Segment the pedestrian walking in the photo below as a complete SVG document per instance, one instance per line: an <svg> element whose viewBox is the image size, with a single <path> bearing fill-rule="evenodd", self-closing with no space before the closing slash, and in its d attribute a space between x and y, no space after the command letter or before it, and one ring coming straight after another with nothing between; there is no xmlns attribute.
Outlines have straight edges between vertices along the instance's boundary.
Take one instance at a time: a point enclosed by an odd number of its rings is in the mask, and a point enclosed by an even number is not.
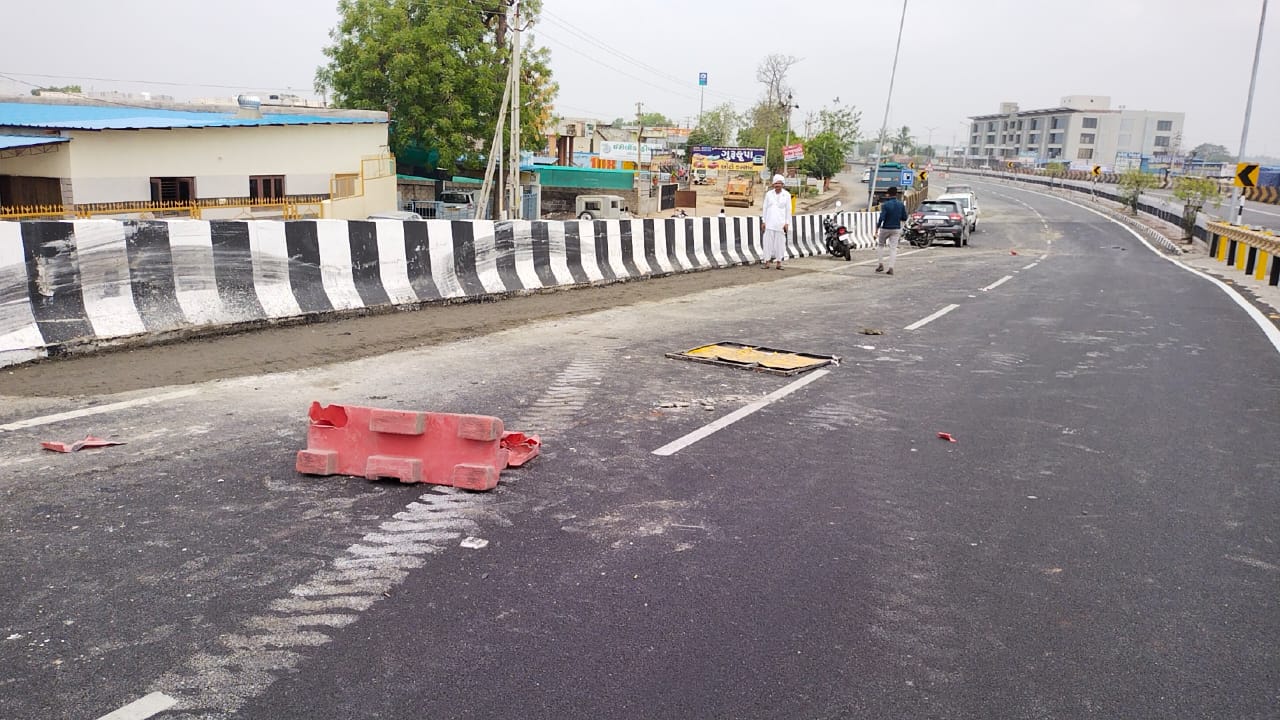
<svg viewBox="0 0 1280 720"><path fill-rule="evenodd" d="M878 273L883 272L887 275L893 275L898 245L903 223L909 218L905 205L898 197L898 187L889 187L888 192L888 198L880 204L880 214L877 220L876 226L878 230L878 265L874 270ZM889 252L889 260L887 268L884 263L884 257L886 245Z"/></svg>
<svg viewBox="0 0 1280 720"><path fill-rule="evenodd" d="M786 242L791 220L791 194L783 188L784 180L783 175L775 174L772 183L772 192L766 192L762 205L761 230L763 238L764 266L767 270L770 261L776 261L776 269L781 270L787 253Z"/></svg>

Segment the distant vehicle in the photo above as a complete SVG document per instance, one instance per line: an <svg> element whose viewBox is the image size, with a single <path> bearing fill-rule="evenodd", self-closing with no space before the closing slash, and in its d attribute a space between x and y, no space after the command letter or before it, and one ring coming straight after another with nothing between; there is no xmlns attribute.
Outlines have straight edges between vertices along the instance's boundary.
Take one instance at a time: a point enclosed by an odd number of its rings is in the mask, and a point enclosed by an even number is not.
<svg viewBox="0 0 1280 720"><path fill-rule="evenodd" d="M869 183L871 178L872 169L869 167L864 170L862 177L861 182L865 183Z"/></svg>
<svg viewBox="0 0 1280 720"><path fill-rule="evenodd" d="M958 203L967 219L970 233L977 232L978 214L978 207L976 198L972 193L966 192L949 192L938 197L937 200L942 201L954 201Z"/></svg>
<svg viewBox="0 0 1280 720"><path fill-rule="evenodd" d="M926 200L910 215L910 221L930 230L935 237L952 239L957 247L968 245L969 233L968 222L957 200Z"/></svg>
<svg viewBox="0 0 1280 720"><path fill-rule="evenodd" d="M416 212L408 211L384 211L369 215L367 219L372 220L384 219L387 220L412 221L421 221L425 219Z"/></svg>
<svg viewBox="0 0 1280 720"><path fill-rule="evenodd" d="M448 210L466 211L474 213L475 207L475 193L468 191L444 191L437 199L443 209Z"/></svg>
<svg viewBox="0 0 1280 720"><path fill-rule="evenodd" d="M914 172L905 165L894 162L886 162L880 164L878 168L872 170L871 184L874 185L870 189L874 199L877 204L887 198L887 191L891 188L898 188L903 192L911 190L913 185ZM910 178L905 183L903 178Z"/></svg>
<svg viewBox="0 0 1280 720"><path fill-rule="evenodd" d="M630 217L629 208L623 205L624 200L621 196L613 195L579 195L575 201L575 215L581 220L612 219L621 219Z"/></svg>
<svg viewBox="0 0 1280 720"><path fill-rule="evenodd" d="M740 174L728 180L723 202L725 206L750 207L754 205L755 184L756 176Z"/></svg>
<svg viewBox="0 0 1280 720"><path fill-rule="evenodd" d="M974 196L976 201L976 193L970 185L966 184L955 184L953 185L947 185L944 190L944 194L962 193L966 193Z"/></svg>

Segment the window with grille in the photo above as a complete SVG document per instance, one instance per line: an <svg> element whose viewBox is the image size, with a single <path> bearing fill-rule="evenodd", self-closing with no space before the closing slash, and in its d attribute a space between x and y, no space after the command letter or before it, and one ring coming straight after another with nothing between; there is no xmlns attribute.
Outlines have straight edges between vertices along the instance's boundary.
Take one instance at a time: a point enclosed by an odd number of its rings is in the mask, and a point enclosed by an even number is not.
<svg viewBox="0 0 1280 720"><path fill-rule="evenodd" d="M195 199L194 186L194 178L188 177L151 177L150 181L152 202L186 202Z"/></svg>
<svg viewBox="0 0 1280 720"><path fill-rule="evenodd" d="M1081 148L1078 152L1078 159L1092 159L1094 151L1092 148Z"/></svg>
<svg viewBox="0 0 1280 720"><path fill-rule="evenodd" d="M1084 117L1082 123L1082 127L1088 129L1096 129L1098 126L1098 118L1094 117Z"/></svg>
<svg viewBox="0 0 1280 720"><path fill-rule="evenodd" d="M1169 120L1162 120L1157 122L1156 130L1162 132L1168 132L1172 131L1173 127L1173 122Z"/></svg>
<svg viewBox="0 0 1280 720"><path fill-rule="evenodd" d="M263 175L259 176L250 176L249 180L250 188L249 197L255 200L272 199L279 199L285 197L283 175Z"/></svg>
<svg viewBox="0 0 1280 720"><path fill-rule="evenodd" d="M1170 147L1170 136L1155 136L1153 145L1156 147Z"/></svg>
<svg viewBox="0 0 1280 720"><path fill-rule="evenodd" d="M352 173L340 173L333 176L331 196L335 198L351 197L356 195L356 190L357 182L359 178L358 174Z"/></svg>
<svg viewBox="0 0 1280 720"><path fill-rule="evenodd" d="M1082 144L1095 144L1095 133L1083 133L1080 135L1079 142Z"/></svg>

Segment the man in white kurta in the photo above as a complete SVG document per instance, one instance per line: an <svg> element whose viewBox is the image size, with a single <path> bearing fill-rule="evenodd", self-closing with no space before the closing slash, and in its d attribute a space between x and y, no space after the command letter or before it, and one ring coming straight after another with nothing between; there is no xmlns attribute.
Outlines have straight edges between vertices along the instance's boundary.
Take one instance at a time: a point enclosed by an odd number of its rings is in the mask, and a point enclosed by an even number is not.
<svg viewBox="0 0 1280 720"><path fill-rule="evenodd" d="M776 266L780 271L787 254L786 241L791 219L791 195L783 188L784 178L780 175L774 175L772 185L772 190L766 192L762 205L761 228L763 237L764 267L768 269L770 261L776 261Z"/></svg>

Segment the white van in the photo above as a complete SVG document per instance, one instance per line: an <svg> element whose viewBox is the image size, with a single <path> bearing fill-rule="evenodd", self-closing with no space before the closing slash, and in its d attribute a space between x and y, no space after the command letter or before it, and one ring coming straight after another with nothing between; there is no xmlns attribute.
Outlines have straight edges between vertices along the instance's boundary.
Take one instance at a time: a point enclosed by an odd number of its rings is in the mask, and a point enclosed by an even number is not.
<svg viewBox="0 0 1280 720"><path fill-rule="evenodd" d="M940 195L936 200L943 201L952 201L957 203L961 208L968 222L970 232L977 232L979 210L976 197L973 193L961 193L957 192Z"/></svg>
<svg viewBox="0 0 1280 720"><path fill-rule="evenodd" d="M629 208L623 205L624 200L621 196L613 195L581 195L576 198L575 205L575 215L582 220L609 219L630 218Z"/></svg>

